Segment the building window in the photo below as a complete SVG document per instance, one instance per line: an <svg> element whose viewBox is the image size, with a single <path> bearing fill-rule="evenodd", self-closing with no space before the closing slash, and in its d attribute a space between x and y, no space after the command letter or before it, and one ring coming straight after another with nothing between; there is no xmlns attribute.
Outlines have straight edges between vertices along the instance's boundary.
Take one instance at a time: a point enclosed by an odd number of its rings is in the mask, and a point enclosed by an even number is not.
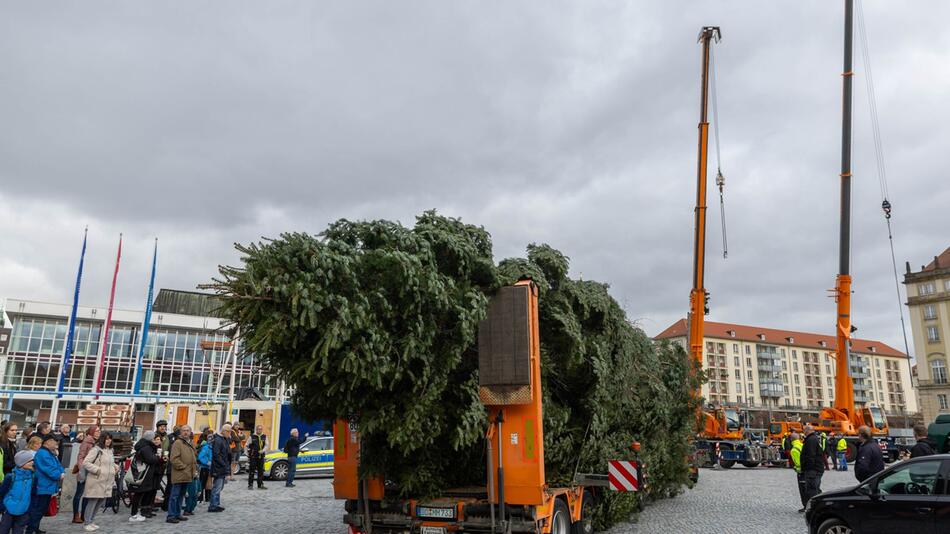
<svg viewBox="0 0 950 534"><path fill-rule="evenodd" d="M834 395L833 393L833 389L828 389L828 399L831 400L832 400Z"/></svg>
<svg viewBox="0 0 950 534"><path fill-rule="evenodd" d="M783 373L783 381L786 383L788 383L788 375L787 373Z"/></svg>
<svg viewBox="0 0 950 534"><path fill-rule="evenodd" d="M787 362L783 360L781 363L782 363L782 368L783 370L787 370Z"/></svg>
<svg viewBox="0 0 950 534"><path fill-rule="evenodd" d="M739 354L739 347L737 343L733 343L733 352L737 354L738 352Z"/></svg>
<svg viewBox="0 0 950 534"><path fill-rule="evenodd" d="M877 382L877 387L879 390L883 390L882 383L879 379Z"/></svg>
<svg viewBox="0 0 950 534"><path fill-rule="evenodd" d="M750 383L748 384L747 385L747 392L749 393L753 393L754 389L753 386L754 385Z"/></svg>
<svg viewBox="0 0 950 534"><path fill-rule="evenodd" d="M741 395L737 395L736 397L736 401L737 403L741 403L742 402L742 398Z"/></svg>
<svg viewBox="0 0 950 534"><path fill-rule="evenodd" d="M923 296L927 295L931 295L935 293L935 285L932 281L919 284L919 292L918 290L919 295Z"/></svg>
<svg viewBox="0 0 950 534"><path fill-rule="evenodd" d="M735 367L739 367L740 365L740 358L737 356L735 356L734 359L734 365Z"/></svg>
<svg viewBox="0 0 950 534"><path fill-rule="evenodd" d="M933 380L936 384L947 384L947 373L945 364L942 359L936 359L931 362L931 376Z"/></svg>
<svg viewBox="0 0 950 534"><path fill-rule="evenodd" d="M735 377L737 380L741 380L741 372L739 369L735 369Z"/></svg>
<svg viewBox="0 0 950 534"><path fill-rule="evenodd" d="M945 283L945 290L949 292L950 292L950 280L946 280Z"/></svg>
<svg viewBox="0 0 950 534"><path fill-rule="evenodd" d="M881 374L880 369L877 369L876 372L876 376L879 380L881 378Z"/></svg>
<svg viewBox="0 0 950 534"><path fill-rule="evenodd" d="M784 388L784 392L785 396L788 396L789 394L789 386L785 385Z"/></svg>
<svg viewBox="0 0 950 534"><path fill-rule="evenodd" d="M750 346L745 344L744 349L745 354L751 354L750 350Z"/></svg>
<svg viewBox="0 0 950 534"><path fill-rule="evenodd" d="M784 348L780 348L780 353L782 357L786 356L786 352Z"/></svg>
<svg viewBox="0 0 950 534"><path fill-rule="evenodd" d="M747 379L751 381L753 378L753 374L751 370L748 370L747 373Z"/></svg>
<svg viewBox="0 0 950 534"><path fill-rule="evenodd" d="M794 372L798 372L799 371L798 367L798 363L797 362L793 362L793 370Z"/></svg>
<svg viewBox="0 0 950 534"><path fill-rule="evenodd" d="M941 411L950 409L950 406L948 406L948 398L946 394L938 394L937 397L938 403L938 407Z"/></svg>
<svg viewBox="0 0 950 534"><path fill-rule="evenodd" d="M794 380L795 384L800 384L800 376L798 375L794 375Z"/></svg>
<svg viewBox="0 0 950 534"><path fill-rule="evenodd" d="M829 385L829 386L833 385L833 382L831 377L827 377L826 380L827 385Z"/></svg>
<svg viewBox="0 0 950 534"><path fill-rule="evenodd" d="M934 343L939 342L940 338L938 327L934 326L927 326L927 337L929 343Z"/></svg>
<svg viewBox="0 0 950 534"><path fill-rule="evenodd" d="M791 352L793 358L797 358L797 350L793 349Z"/></svg>
<svg viewBox="0 0 950 534"><path fill-rule="evenodd" d="M746 358L746 366L748 367L752 367L752 362L751 358Z"/></svg>
<svg viewBox="0 0 950 534"><path fill-rule="evenodd" d="M937 318L937 313L935 304L926 304L923 309L924 320L932 320Z"/></svg>
<svg viewBox="0 0 950 534"><path fill-rule="evenodd" d="M795 392L796 396L800 396L801 395L801 391L800 387L796 386L795 388Z"/></svg>

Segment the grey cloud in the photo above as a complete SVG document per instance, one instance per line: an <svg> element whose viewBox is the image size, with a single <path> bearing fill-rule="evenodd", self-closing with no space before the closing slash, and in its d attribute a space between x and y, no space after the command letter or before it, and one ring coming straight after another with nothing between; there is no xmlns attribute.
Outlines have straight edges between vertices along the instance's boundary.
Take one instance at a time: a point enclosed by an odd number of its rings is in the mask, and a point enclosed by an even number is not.
<svg viewBox="0 0 950 534"><path fill-rule="evenodd" d="M117 233L125 231L127 251L120 280L119 304L138 308L143 300L153 236L160 236L158 285L188 289L211 278L218 264L238 261L231 245L290 230L318 231L336 217L394 218L410 224L414 215L431 207L485 226L493 234L498 258L521 253L526 243L546 241L571 256L574 274L603 281L651 334L686 314L691 268L700 25L721 24L725 40L715 49L731 255L719 260L718 197L710 191L707 286L713 294L711 319L825 332L833 327L833 302L825 297L837 267L838 146L840 133L840 3L672 2L631 4L588 2L461 3L425 2L153 3L101 2L7 3L0 24L0 197L10 220L1 232L0 295L66 301L70 297L82 226L89 223L93 235L82 301L97 305L106 302ZM943 26L950 8L936 1L901 5L870 1L866 6L894 211L898 259L917 266L946 247L950 213L941 157L946 145L949 33ZM856 98L854 249L855 313L861 334L902 347L859 63Z"/></svg>

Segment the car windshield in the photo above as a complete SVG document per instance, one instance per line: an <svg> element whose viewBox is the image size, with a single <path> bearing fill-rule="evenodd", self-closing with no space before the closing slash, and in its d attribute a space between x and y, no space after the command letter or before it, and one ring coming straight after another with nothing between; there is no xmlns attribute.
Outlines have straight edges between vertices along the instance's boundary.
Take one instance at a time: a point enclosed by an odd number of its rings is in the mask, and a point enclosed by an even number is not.
<svg viewBox="0 0 950 534"><path fill-rule="evenodd" d="M769 425L769 433L772 435L778 435L782 433L782 428L781 424L775 423Z"/></svg>
<svg viewBox="0 0 950 534"><path fill-rule="evenodd" d="M727 430L738 430L740 427L739 414L737 410L729 409L724 410L726 421L726 426Z"/></svg>
<svg viewBox="0 0 950 534"><path fill-rule="evenodd" d="M886 420L882 408L872 407L870 411L873 424L876 429L881 429L885 428L886 424Z"/></svg>

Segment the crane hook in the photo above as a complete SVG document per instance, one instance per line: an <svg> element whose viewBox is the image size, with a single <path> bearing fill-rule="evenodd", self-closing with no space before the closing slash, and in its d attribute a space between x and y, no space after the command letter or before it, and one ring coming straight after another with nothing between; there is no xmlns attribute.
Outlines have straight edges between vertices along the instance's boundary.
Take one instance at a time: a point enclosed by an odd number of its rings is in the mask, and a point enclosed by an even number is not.
<svg viewBox="0 0 950 534"><path fill-rule="evenodd" d="M892 209L890 202L885 198L883 202L882 203L882 208L884 212L886 220L891 218L891 207Z"/></svg>

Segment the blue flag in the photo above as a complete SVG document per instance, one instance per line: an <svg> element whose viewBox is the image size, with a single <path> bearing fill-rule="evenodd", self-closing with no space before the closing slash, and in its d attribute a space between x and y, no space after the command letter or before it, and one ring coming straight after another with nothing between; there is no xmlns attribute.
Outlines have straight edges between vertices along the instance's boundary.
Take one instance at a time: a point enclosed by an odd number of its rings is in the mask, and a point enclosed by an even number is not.
<svg viewBox="0 0 950 534"><path fill-rule="evenodd" d="M140 346L139 350L133 390L133 395L138 395L140 391L142 369L141 368L147 343L152 307L157 258L157 240L156 238L153 256L153 260L144 319Z"/></svg>
<svg viewBox="0 0 950 534"><path fill-rule="evenodd" d="M70 317L64 355L62 361L60 376L57 385L57 397L61 399L65 381L66 375L72 354L75 329L83 268L85 252L86 253L88 228L84 232L84 236L73 301Z"/></svg>

